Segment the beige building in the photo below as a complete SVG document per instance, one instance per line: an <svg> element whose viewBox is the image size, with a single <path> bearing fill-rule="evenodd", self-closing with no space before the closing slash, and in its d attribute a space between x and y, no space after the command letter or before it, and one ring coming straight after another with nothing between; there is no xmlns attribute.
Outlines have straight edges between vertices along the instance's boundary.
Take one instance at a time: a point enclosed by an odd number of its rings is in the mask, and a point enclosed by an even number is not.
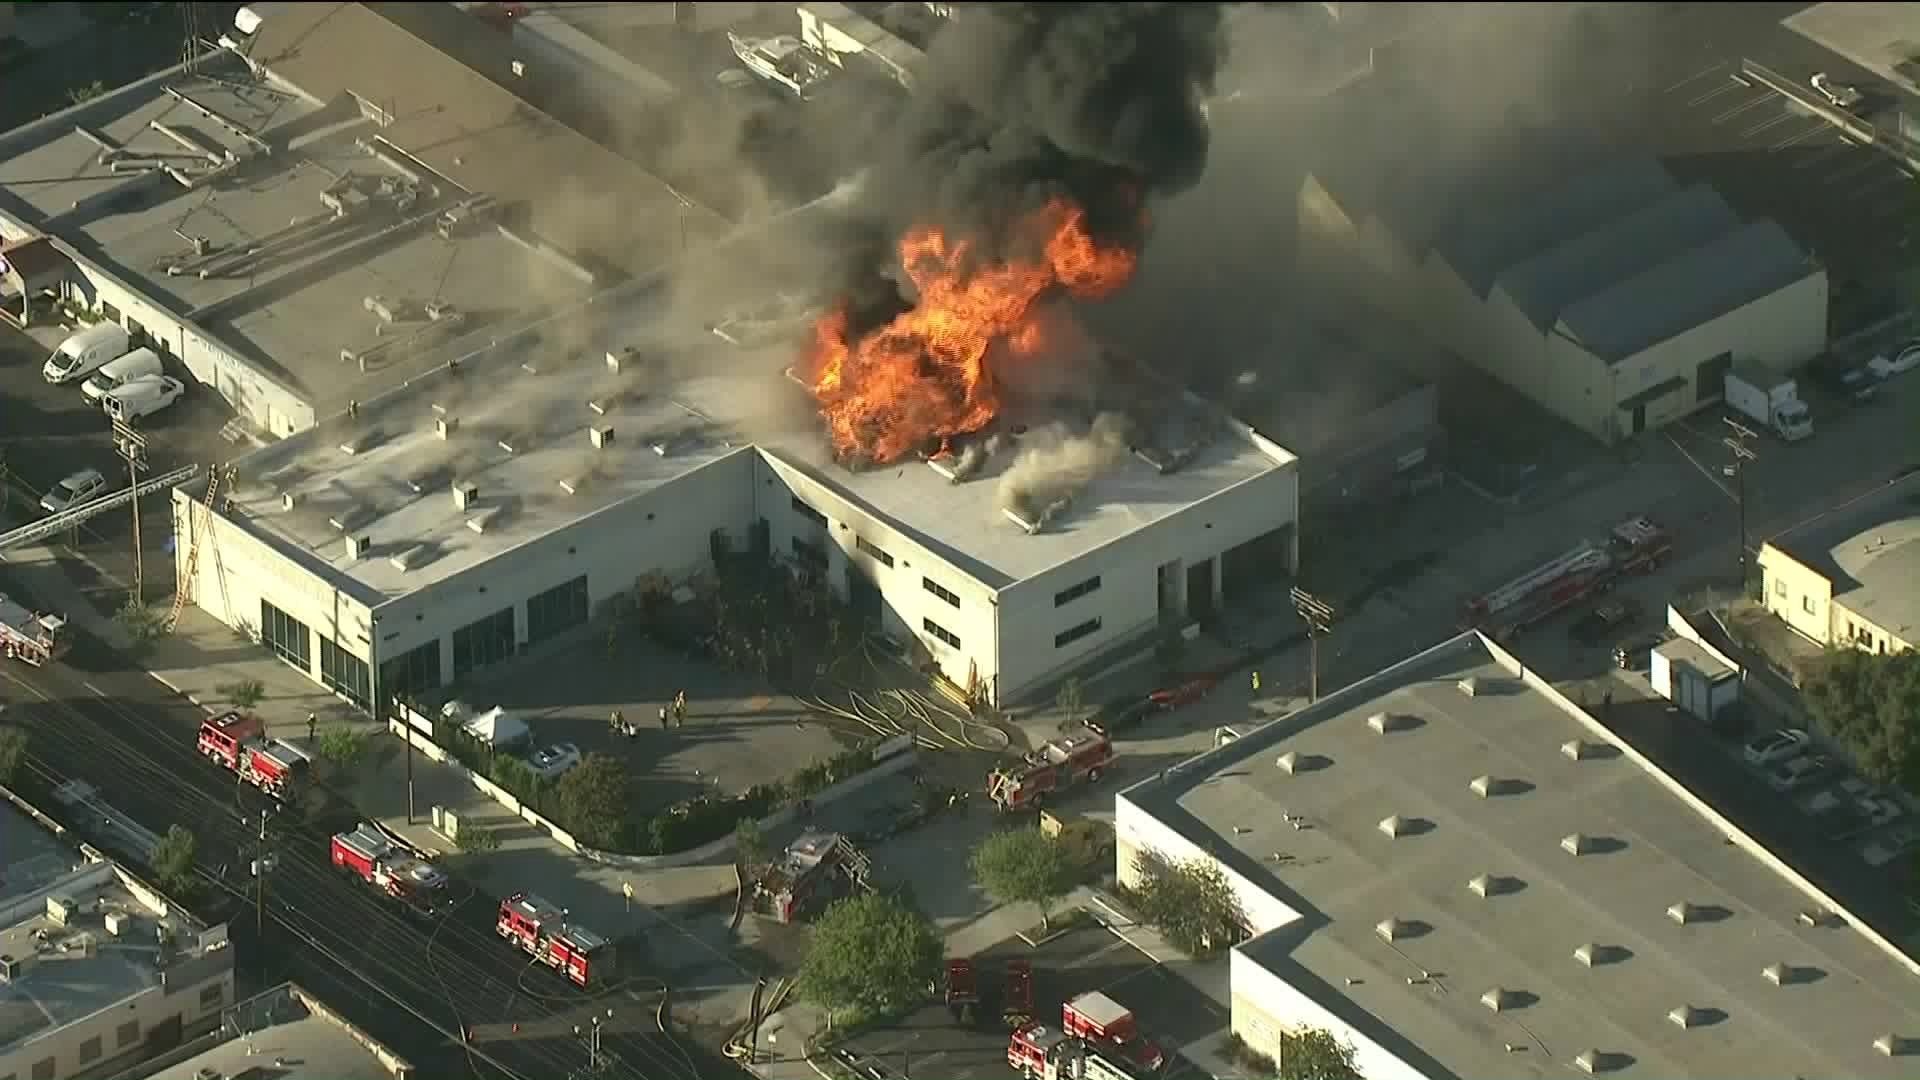
<svg viewBox="0 0 1920 1080"><path fill-rule="evenodd" d="M233 955L224 925L206 928L116 865L86 847L79 851L9 805L0 804L0 1080L48 1080L111 1075L167 1051L219 1024L222 1010L234 1001Z"/></svg>
<svg viewBox="0 0 1920 1080"><path fill-rule="evenodd" d="M416 1070L412 1064L336 1014L329 1007L301 987L288 982L229 1007L219 1030L184 1046L176 1052L116 1078L120 1080L222 1080L260 1077L275 1080L402 1080L415 1075L433 1076L432 1070ZM263 1059L272 1068L262 1069Z"/></svg>
<svg viewBox="0 0 1920 1080"><path fill-rule="evenodd" d="M1920 639L1920 474L1915 474L1764 544L1759 555L1767 610L1803 636L1823 646L1850 645L1877 653L1911 650Z"/></svg>
<svg viewBox="0 0 1920 1080"><path fill-rule="evenodd" d="M1679 184L1660 163L1645 155L1594 152L1543 141L1503 155L1523 163L1488 175L1425 169L1419 159L1393 169L1380 148L1345 162L1332 155L1304 179L1300 195L1301 235L1306 264L1358 263L1365 292L1393 305L1437 342L1607 444L1662 425L1722 399L1724 373L1737 363L1752 363L1784 374L1826 347L1828 275L1772 221L1743 222L1712 187ZM1362 83L1351 94L1376 92Z"/></svg>

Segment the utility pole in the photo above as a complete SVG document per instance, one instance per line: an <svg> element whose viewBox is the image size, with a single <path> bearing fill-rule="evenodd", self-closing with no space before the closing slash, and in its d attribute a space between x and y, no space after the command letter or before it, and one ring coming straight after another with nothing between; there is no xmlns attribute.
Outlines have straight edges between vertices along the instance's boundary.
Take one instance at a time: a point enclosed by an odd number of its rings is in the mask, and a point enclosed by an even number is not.
<svg viewBox="0 0 1920 1080"><path fill-rule="evenodd" d="M124 420L114 419L110 424L115 446L127 464L130 485L134 493L131 501L133 548L132 581L132 601L135 606L144 605L143 572L143 550L138 492L141 474L147 470L146 439Z"/></svg>
<svg viewBox="0 0 1920 1080"><path fill-rule="evenodd" d="M1723 468L1723 473L1735 481L1739 529L1738 587L1744 595L1747 585L1747 563L1748 541L1747 510L1744 485L1744 474L1747 463L1757 460L1757 455L1747 443L1757 437L1757 433L1730 417L1725 420L1730 432L1722 441L1732 454L1733 461Z"/></svg>
<svg viewBox="0 0 1920 1080"><path fill-rule="evenodd" d="M1319 638L1329 631L1335 615L1332 606L1303 588L1294 587L1289 590L1289 596L1297 613L1308 626L1310 649L1310 702L1317 702L1320 670L1318 646Z"/></svg>
<svg viewBox="0 0 1920 1080"><path fill-rule="evenodd" d="M269 821L273 813L272 807L263 807L258 816L258 827L255 856L252 863L252 868L255 879L256 921L256 943L264 936L264 899L267 874L272 868L272 860L266 850Z"/></svg>

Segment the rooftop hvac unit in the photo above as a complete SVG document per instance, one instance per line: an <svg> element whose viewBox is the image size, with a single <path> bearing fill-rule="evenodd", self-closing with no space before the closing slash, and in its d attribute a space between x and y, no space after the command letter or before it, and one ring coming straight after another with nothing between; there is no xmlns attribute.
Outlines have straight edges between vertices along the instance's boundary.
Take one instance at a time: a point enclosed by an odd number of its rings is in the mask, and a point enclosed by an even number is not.
<svg viewBox="0 0 1920 1080"><path fill-rule="evenodd" d="M122 911L108 912L104 919L104 926L107 933L114 937L120 937L126 934L133 924L133 918L129 913Z"/></svg>
<svg viewBox="0 0 1920 1080"><path fill-rule="evenodd" d="M345 539L346 555L349 560L357 561L366 557L371 549L371 538L367 535L361 535L349 534Z"/></svg>
<svg viewBox="0 0 1920 1080"><path fill-rule="evenodd" d="M614 443L614 428L610 425L596 425L589 428L589 434L591 445L597 449L606 449Z"/></svg>
<svg viewBox="0 0 1920 1080"><path fill-rule="evenodd" d="M367 311L386 323L393 323L399 320L399 308L385 297L375 295L363 297L363 308Z"/></svg>
<svg viewBox="0 0 1920 1080"><path fill-rule="evenodd" d="M77 912L78 906L72 898L56 894L46 897L46 912L48 920L56 926L69 926Z"/></svg>
<svg viewBox="0 0 1920 1080"><path fill-rule="evenodd" d="M606 365L609 371L616 374L631 370L635 370L639 367L640 359L639 351L631 346L617 350L609 350L606 354Z"/></svg>
<svg viewBox="0 0 1920 1080"><path fill-rule="evenodd" d="M474 507L479 497L477 485L465 482L454 483L452 490L453 497L456 507L461 510L466 510Z"/></svg>
<svg viewBox="0 0 1920 1080"><path fill-rule="evenodd" d="M435 419L435 431L438 437L443 440L449 439L458 429L459 419L455 416L442 416Z"/></svg>
<svg viewBox="0 0 1920 1080"><path fill-rule="evenodd" d="M20 954L0 954L0 984L16 981L24 977L38 961L38 955L32 951Z"/></svg>
<svg viewBox="0 0 1920 1080"><path fill-rule="evenodd" d="M298 494L294 492L284 492L281 496L281 503L284 511L290 511L294 510L298 504L299 500Z"/></svg>
<svg viewBox="0 0 1920 1080"><path fill-rule="evenodd" d="M412 545L390 556L389 562L392 567L403 572L408 571L420 557L424 548L420 545Z"/></svg>

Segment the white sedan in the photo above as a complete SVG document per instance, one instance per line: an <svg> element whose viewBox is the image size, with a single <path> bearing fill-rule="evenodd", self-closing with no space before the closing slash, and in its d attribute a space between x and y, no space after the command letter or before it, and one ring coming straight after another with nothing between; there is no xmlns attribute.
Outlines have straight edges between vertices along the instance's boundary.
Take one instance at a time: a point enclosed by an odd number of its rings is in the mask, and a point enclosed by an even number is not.
<svg viewBox="0 0 1920 1080"><path fill-rule="evenodd" d="M1755 767L1767 766L1798 754L1807 746L1809 738L1805 730L1789 728L1767 733L1748 742L1744 748L1744 755L1748 764Z"/></svg>
<svg viewBox="0 0 1920 1080"><path fill-rule="evenodd" d="M1875 356L1867 365L1872 374L1881 380L1885 380L1920 367L1920 342L1912 342L1905 345L1890 357L1886 355Z"/></svg>
<svg viewBox="0 0 1920 1080"><path fill-rule="evenodd" d="M106 478L96 469L84 469L65 477L43 496L39 504L41 509L50 514L58 513L80 505L104 493L107 486Z"/></svg>
<svg viewBox="0 0 1920 1080"><path fill-rule="evenodd" d="M581 760L581 753L573 743L557 743L533 751L527 759L531 768L538 776L548 780L556 779L579 764Z"/></svg>

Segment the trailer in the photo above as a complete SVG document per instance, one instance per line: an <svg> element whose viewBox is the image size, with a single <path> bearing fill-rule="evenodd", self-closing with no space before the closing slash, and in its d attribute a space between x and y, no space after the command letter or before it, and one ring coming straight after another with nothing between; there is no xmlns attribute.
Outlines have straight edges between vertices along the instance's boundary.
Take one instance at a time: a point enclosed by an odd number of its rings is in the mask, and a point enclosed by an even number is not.
<svg viewBox="0 0 1920 1080"><path fill-rule="evenodd" d="M1604 543L1586 539L1562 555L1463 605L1458 628L1477 629L1499 640L1511 639L1592 594L1609 589L1625 576L1652 572L1672 553L1671 534L1643 514L1616 523Z"/></svg>
<svg viewBox="0 0 1920 1080"><path fill-rule="evenodd" d="M54 614L34 612L4 594L0 594L0 647L8 659L19 660L34 666L42 666L58 659L65 653L67 646L63 633L67 623L65 617Z"/></svg>
<svg viewBox="0 0 1920 1080"><path fill-rule="evenodd" d="M1018 811L1041 808L1049 794L1079 785L1096 783L1113 764L1115 752L1110 738L1089 731L1075 736L1054 740L1027 754L1014 766L996 769L988 776L988 795L1001 811Z"/></svg>

